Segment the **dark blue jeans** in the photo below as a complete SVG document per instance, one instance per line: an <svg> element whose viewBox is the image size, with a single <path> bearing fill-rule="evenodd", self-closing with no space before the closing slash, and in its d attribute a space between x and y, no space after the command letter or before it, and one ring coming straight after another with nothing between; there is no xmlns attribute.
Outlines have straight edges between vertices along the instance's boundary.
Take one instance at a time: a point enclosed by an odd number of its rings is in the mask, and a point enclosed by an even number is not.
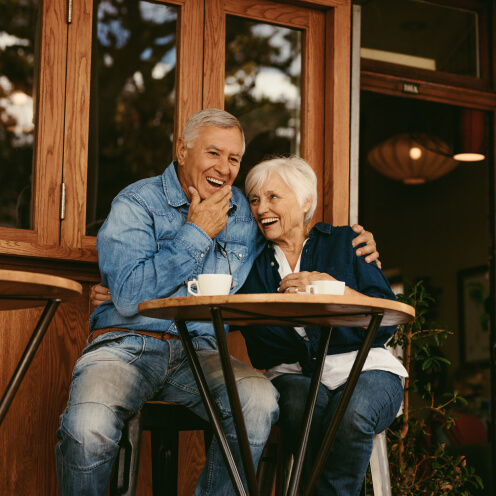
<svg viewBox="0 0 496 496"><path fill-rule="evenodd" d="M401 380L396 374L372 369L361 374L347 409L314 494L320 496L354 496L359 495L371 455L374 435L383 431L393 422L401 405L403 397L403 389ZM280 394L279 404L280 410L279 424L282 429L283 437L288 444L288 448L295 451L297 447L310 381L310 377L294 374L287 374L277 377L272 381ZM319 391L302 472L304 482L308 479L323 438L334 413L344 386L332 391L321 384Z"/></svg>

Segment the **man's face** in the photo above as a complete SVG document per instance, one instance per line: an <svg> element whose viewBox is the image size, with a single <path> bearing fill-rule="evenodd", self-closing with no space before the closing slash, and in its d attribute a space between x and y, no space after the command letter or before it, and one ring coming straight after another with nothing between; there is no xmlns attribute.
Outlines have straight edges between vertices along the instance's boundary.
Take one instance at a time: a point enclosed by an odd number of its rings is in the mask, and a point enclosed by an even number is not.
<svg viewBox="0 0 496 496"><path fill-rule="evenodd" d="M240 131L237 127L227 129L209 126L200 128L199 134L193 144L192 148L188 148L183 138L179 138L177 147L178 175L181 186L191 201L191 194L187 188L191 186L197 190L202 200L206 199L225 185L232 185L239 171L243 149L243 139Z"/></svg>

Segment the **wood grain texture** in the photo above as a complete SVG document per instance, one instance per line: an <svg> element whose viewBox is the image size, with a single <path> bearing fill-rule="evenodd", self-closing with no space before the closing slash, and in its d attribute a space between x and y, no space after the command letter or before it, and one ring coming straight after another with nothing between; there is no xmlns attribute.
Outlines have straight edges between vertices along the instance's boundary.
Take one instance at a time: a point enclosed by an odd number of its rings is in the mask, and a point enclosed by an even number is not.
<svg viewBox="0 0 496 496"><path fill-rule="evenodd" d="M67 27L63 19L66 7L64 0L48 0L40 4L39 16L40 20L39 53L38 72L33 75L36 79L36 94L33 95L35 132L33 162L32 187L32 230L23 230L0 227L0 238L11 241L18 240L28 243L55 245L59 243L59 218L60 183L62 178L63 132L65 93L65 75ZM8 248L8 253L16 253L17 244L3 245Z"/></svg>
<svg viewBox="0 0 496 496"><path fill-rule="evenodd" d="M362 90L370 91L404 97L405 95L402 90L404 82L419 84L421 92L417 95L408 94L409 98L431 101L470 108L493 111L496 106L496 92L481 89L467 88L462 88L444 83L428 82L411 76L411 74L405 77L397 75L384 74L362 69L361 76L360 86Z"/></svg>
<svg viewBox="0 0 496 496"><path fill-rule="evenodd" d="M57 299L63 301L68 301L80 296L82 292L82 286L78 283L69 279L43 274L31 272L8 270L0 270L0 310L7 310L45 306L48 299Z"/></svg>
<svg viewBox="0 0 496 496"><path fill-rule="evenodd" d="M325 149L326 163L324 185L324 221L336 225L343 225L348 224L349 201L349 148L350 94L350 62L351 44L350 29L351 18L350 1L346 5L338 6L326 13L326 77L325 112L326 116L325 139Z"/></svg>
<svg viewBox="0 0 496 496"><path fill-rule="evenodd" d="M224 8L224 2L221 0L209 0L208 4L208 8L205 12L204 47L203 82L203 108L215 108L224 109L225 56L226 20Z"/></svg>
<svg viewBox="0 0 496 496"><path fill-rule="evenodd" d="M205 463L205 447L202 431L192 431L188 432L181 432L179 439L179 462L178 485L178 496L191 496L194 492L195 486Z"/></svg>
<svg viewBox="0 0 496 496"><path fill-rule="evenodd" d="M185 0L180 7L178 36L177 55L178 62L177 66L176 87L175 118L175 140L181 136L182 130L186 121L191 114L202 109L203 45L204 4L203 0Z"/></svg>
<svg viewBox="0 0 496 496"><path fill-rule="evenodd" d="M38 415L39 429L37 433L39 440L40 458L37 465L38 472L37 479L48 495L58 495L58 485L56 477L55 452L55 446L58 441L55 434L59 424L58 419L66 405L72 372L75 363L85 345L88 334L89 307L88 303L89 285L85 284L84 296L66 304L60 306L55 317L55 324L47 333L40 348L41 368L41 386L42 396ZM46 476L51 473L51 477Z"/></svg>
<svg viewBox="0 0 496 496"><path fill-rule="evenodd" d="M31 257L51 259L66 260L86 262L97 262L98 258L96 249L94 250L75 248L53 245L47 245L27 243L20 241L12 241L0 240L0 254L11 255L16 255L26 257Z"/></svg>
<svg viewBox="0 0 496 496"><path fill-rule="evenodd" d="M39 438L41 426L38 420L38 413L42 399L39 379L41 367L41 354L37 353L22 383L0 428L0 489L0 494L7 496L16 496L20 494L36 494L37 488L40 482L37 478L37 465L40 448ZM0 360L0 389L3 393L29 339L33 323L41 316L42 309L0 312L0 348L2 352L2 360Z"/></svg>
<svg viewBox="0 0 496 496"><path fill-rule="evenodd" d="M67 25L65 21L66 4L65 0L49 0L42 3L42 23L40 45L38 104L36 111L36 133L34 154L35 158L35 169L33 173L34 226L38 234L38 243L46 245L54 245L59 243L60 185L62 181L64 108L65 102L65 69L67 50Z"/></svg>
<svg viewBox="0 0 496 496"><path fill-rule="evenodd" d="M45 259L38 259L0 255L0 269L11 270L24 270L28 267L30 271L42 274L47 274L79 281L94 282L101 280L97 264L83 263L72 261Z"/></svg>
<svg viewBox="0 0 496 496"><path fill-rule="evenodd" d="M301 138L301 155L314 169L318 179L318 199L316 211L312 223L322 221L325 217L324 206L325 190L324 186L325 176L325 171L328 166L325 162L325 146L324 142L325 134L325 105L326 83L324 78L325 58L325 16L322 12L314 11L307 11L308 29L304 30L303 43L302 65Z"/></svg>
<svg viewBox="0 0 496 496"><path fill-rule="evenodd" d="M86 198L89 124L90 96L92 29L93 7L93 0L79 0L73 7L73 20L68 29L68 47L67 90L65 112L64 182L66 186L66 210L65 219L61 223L61 246L73 248L82 248L82 238L86 229Z"/></svg>
<svg viewBox="0 0 496 496"><path fill-rule="evenodd" d="M239 294L231 295L163 298L140 303L138 307L140 315L169 320L177 320L211 322L211 308L220 308L224 323L236 326L249 325L274 325L283 326L288 325L288 319L295 319L301 325L340 326L350 326L357 327L368 326L372 314L383 313L382 325L397 325L411 322L415 315L415 309L403 303L387 299L353 295L338 295L262 293L258 294Z"/></svg>
<svg viewBox="0 0 496 496"><path fill-rule="evenodd" d="M86 283L82 297L60 305L40 347L16 395L0 429L0 495L5 496L18 496L22 494L31 494L39 496L52 496L58 493L55 465L55 433L58 426L58 418L66 404L72 369L84 345L88 332L88 293L89 285ZM2 352L0 363L0 391L4 391L42 310L38 309L0 311L0 348Z"/></svg>

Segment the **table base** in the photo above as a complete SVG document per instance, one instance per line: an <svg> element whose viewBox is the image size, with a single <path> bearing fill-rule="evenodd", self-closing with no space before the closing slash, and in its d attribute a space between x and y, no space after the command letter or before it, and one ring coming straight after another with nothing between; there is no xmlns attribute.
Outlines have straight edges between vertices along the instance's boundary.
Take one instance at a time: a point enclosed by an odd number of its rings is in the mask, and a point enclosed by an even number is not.
<svg viewBox="0 0 496 496"><path fill-rule="evenodd" d="M238 440L243 466L246 476L249 494L253 496L259 495L254 465L252 460L243 416L230 359L221 308L216 306L211 306L211 313L229 399ZM309 480L304 490L304 496L311 495L320 476L340 424L350 400L354 389L383 317L382 312L372 314L366 337L358 353L334 415L316 459L315 465ZM175 320L190 365L227 467L237 496L247 495L212 400L208 386L184 320ZM298 449L291 473L287 496L295 496L300 484L300 477L312 419L331 333L331 327L322 327L321 337L316 358L316 365L311 382Z"/></svg>

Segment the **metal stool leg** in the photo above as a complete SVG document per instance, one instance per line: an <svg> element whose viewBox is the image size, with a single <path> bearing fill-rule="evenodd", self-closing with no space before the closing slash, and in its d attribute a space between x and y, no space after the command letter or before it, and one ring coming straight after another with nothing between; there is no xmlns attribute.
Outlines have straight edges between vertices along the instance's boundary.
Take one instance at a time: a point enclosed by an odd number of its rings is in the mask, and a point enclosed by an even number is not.
<svg viewBox="0 0 496 496"><path fill-rule="evenodd" d="M142 433L142 414L139 410L134 416L129 419L126 426L123 430L118 457L115 464L114 471L110 484L109 496L133 496L136 494Z"/></svg>
<svg viewBox="0 0 496 496"><path fill-rule="evenodd" d="M370 465L374 492L374 496L392 496L387 448L387 443L386 430L373 437L373 449L370 461Z"/></svg>
<svg viewBox="0 0 496 496"><path fill-rule="evenodd" d="M179 441L179 431L173 428L162 429L158 428L151 430L152 452L152 474L153 494L168 496L176 496L178 485L178 463Z"/></svg>

